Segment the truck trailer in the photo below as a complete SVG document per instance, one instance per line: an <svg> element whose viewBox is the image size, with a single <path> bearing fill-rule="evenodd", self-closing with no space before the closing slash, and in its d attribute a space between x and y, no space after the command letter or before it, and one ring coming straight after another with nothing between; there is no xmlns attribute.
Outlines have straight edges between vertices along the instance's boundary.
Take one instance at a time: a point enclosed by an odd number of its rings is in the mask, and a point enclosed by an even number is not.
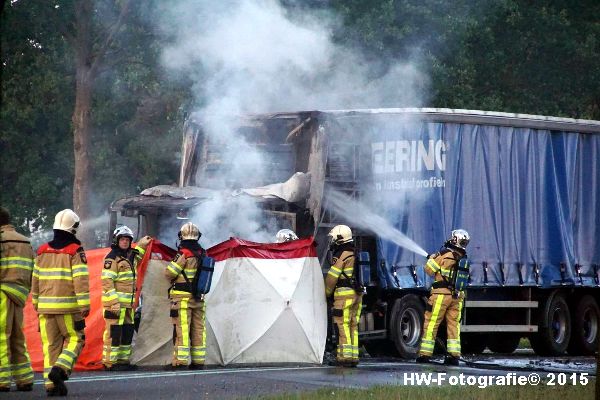
<svg viewBox="0 0 600 400"><path fill-rule="evenodd" d="M426 300L432 281L423 271L424 257L408 250L377 230L353 224L352 210L345 216L328 206L328 193L333 190L364 204L431 254L441 246L452 229L464 228L472 235L468 250L471 272L461 326L463 353L479 354L487 348L496 353L512 353L526 336L538 355L592 355L598 347L600 275L600 121L468 110L415 108L291 112L228 117L226 122L245 145L262 154L262 174L226 174L244 160L242 147L238 150L240 157L230 157L234 144L207 133L206 124L213 118L196 113L187 118L183 131L180 178L177 186L160 186L113 202L110 207L110 231L124 218L137 218L137 231L167 240L165 228L192 214L194 209L223 191L253 197L269 224L295 230L299 236L314 236L324 271L328 270L326 233L340 222L352 227L357 245L363 255L360 269L366 285L359 335L368 348L379 348L404 358L415 358L420 343Z"/></svg>

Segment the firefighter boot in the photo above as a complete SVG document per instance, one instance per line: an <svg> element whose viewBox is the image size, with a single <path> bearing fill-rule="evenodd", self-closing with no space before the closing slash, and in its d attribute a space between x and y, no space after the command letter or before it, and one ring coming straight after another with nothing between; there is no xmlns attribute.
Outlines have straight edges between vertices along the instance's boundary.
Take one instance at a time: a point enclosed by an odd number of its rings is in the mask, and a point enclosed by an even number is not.
<svg viewBox="0 0 600 400"><path fill-rule="evenodd" d="M431 358L432 357L428 356L420 355L422 356L418 356L415 361L417 362L415 363L427 363L431 362Z"/></svg>
<svg viewBox="0 0 600 400"><path fill-rule="evenodd" d="M337 360L332 360L328 362L329 367L330 366L346 368L351 368L355 366L353 362L351 361L340 360L336 359Z"/></svg>
<svg viewBox="0 0 600 400"><path fill-rule="evenodd" d="M68 389L64 383L68 378L67 374L61 367L54 366L51 370L48 375L48 379L52 381L55 387L50 391L48 391L48 396L66 396L68 393Z"/></svg>
<svg viewBox="0 0 600 400"><path fill-rule="evenodd" d="M449 355L447 356L446 356L444 361L444 365L455 366L459 366L459 359L460 358Z"/></svg>
<svg viewBox="0 0 600 400"><path fill-rule="evenodd" d="M33 383L29 383L27 384L17 385L17 391L24 391L22 392L28 391L32 391L33 389Z"/></svg>

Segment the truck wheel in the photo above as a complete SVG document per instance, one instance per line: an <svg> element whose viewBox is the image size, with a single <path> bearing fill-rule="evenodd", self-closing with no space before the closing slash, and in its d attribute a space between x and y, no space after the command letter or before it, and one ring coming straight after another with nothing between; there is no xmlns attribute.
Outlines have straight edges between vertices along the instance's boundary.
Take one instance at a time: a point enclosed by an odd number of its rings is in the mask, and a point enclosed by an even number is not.
<svg viewBox="0 0 600 400"><path fill-rule="evenodd" d="M593 297L589 295L584 295L578 302L575 309L570 343L567 349L568 353L572 355L593 355L597 349L598 343L598 335L600 316L600 309L597 303Z"/></svg>
<svg viewBox="0 0 600 400"><path fill-rule="evenodd" d="M419 349L424 318L424 303L417 295L407 295L395 301L391 314L390 335L401 358L410 359L415 358Z"/></svg>
<svg viewBox="0 0 600 400"><path fill-rule="evenodd" d="M461 334L461 354L473 354L477 355L483 353L487 346L488 338L486 334L480 334L473 333L469 334Z"/></svg>
<svg viewBox="0 0 600 400"><path fill-rule="evenodd" d="M506 354L510 354L514 352L518 348L521 337L519 334L505 334L503 335L499 335L493 340L489 341L488 346L491 351L495 353Z"/></svg>
<svg viewBox="0 0 600 400"><path fill-rule="evenodd" d="M557 356L563 354L566 350L570 340L571 334L571 318L569 309L565 298L560 294L555 294L547 299L544 306L540 311L538 327L538 333L531 336L530 339L531 345L536 354L546 356Z"/></svg>

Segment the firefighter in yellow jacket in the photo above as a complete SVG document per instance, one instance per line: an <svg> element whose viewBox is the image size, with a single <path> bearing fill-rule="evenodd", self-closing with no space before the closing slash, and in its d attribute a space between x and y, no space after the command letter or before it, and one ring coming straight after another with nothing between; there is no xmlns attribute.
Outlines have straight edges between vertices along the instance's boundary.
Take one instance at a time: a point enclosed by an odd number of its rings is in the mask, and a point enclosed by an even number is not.
<svg viewBox="0 0 600 400"><path fill-rule="evenodd" d="M34 255L29 239L16 232L14 227L10 223L10 215L5 208L0 207L0 392L8 392L10 388L11 376L15 381L18 391L31 391L33 386L33 374L23 332L23 308L30 290L31 278L33 269Z"/></svg>
<svg viewBox="0 0 600 400"><path fill-rule="evenodd" d="M458 366L461 353L460 326L464 296L464 292L455 293L450 282L452 270L458 267L458 263L462 257L466 256L466 247L470 240L469 234L463 229L453 230L449 239L445 244L443 249L439 252L428 256L428 260L425 267L425 272L429 275L434 277L430 297L426 308L422 340L417 360L419 364L429 362L434 350L437 331L441 323L445 318L447 329L447 354L444 364Z"/></svg>
<svg viewBox="0 0 600 400"><path fill-rule="evenodd" d="M44 374L46 390L49 396L65 396L68 390L64 382L67 380L84 344L85 318L89 315L90 304L88 267L83 247L75 235L80 223L79 217L70 208L56 214L54 225L54 239L39 248L34 267L32 283L32 302L39 316L40 328L44 358Z"/></svg>
<svg viewBox="0 0 600 400"><path fill-rule="evenodd" d="M105 321L103 356L103 364L106 370L110 371L121 370L132 370L136 368L130 364L131 346L134 330L134 314L133 305L136 286L137 265L144 255L151 238L147 236L141 239L135 249L131 248L134 233L126 225L114 229L111 250L105 258L101 278L103 291L102 300L104 310L103 314Z"/></svg>
<svg viewBox="0 0 600 400"><path fill-rule="evenodd" d="M178 246L178 252L173 260L168 264L165 273L172 285L169 294L171 306L170 313L174 327L174 347L172 363L172 368L183 368L187 367L191 357L190 369L202 369L205 361L206 347L205 312L206 307L203 299L195 299L192 294L192 282L200 269L199 263L204 251L198 242L201 236L199 228L192 223L187 223L182 226L178 235L180 242Z"/></svg>
<svg viewBox="0 0 600 400"><path fill-rule="evenodd" d="M329 299L333 294L333 319L338 331L338 343L335 366L355 367L358 363L359 359L358 334L358 322L360 318L362 303L362 291L357 290L354 274L355 255L353 238L351 229L345 225L337 225L328 234L330 242L330 249L332 253L332 264L325 278L326 295Z"/></svg>

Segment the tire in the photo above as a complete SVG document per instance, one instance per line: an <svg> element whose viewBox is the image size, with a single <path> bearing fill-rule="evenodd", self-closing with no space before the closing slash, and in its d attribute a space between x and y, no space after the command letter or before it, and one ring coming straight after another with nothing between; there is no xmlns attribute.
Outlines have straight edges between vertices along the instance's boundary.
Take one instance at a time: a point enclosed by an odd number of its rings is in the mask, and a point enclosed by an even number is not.
<svg viewBox="0 0 600 400"><path fill-rule="evenodd" d="M461 354L469 354L478 355L484 352L487 346L488 340L488 336L485 334L480 334L473 333L469 334L461 334Z"/></svg>
<svg viewBox="0 0 600 400"><path fill-rule="evenodd" d="M571 335L571 315L566 301L563 295L557 293L552 295L545 301L544 306L540 311L538 326L538 333L531 335L530 340L531 345L536 354L544 356L558 356L563 354L566 350L569 344Z"/></svg>
<svg viewBox="0 0 600 400"><path fill-rule="evenodd" d="M406 359L414 359L417 355L421 340L425 309L424 304L420 297L413 295L407 295L395 301L391 314L390 336L400 357Z"/></svg>
<svg viewBox="0 0 600 400"><path fill-rule="evenodd" d="M600 314L600 309L595 299L589 295L584 295L577 303L573 314L571 339L567 350L570 355L594 355L598 346Z"/></svg>
<svg viewBox="0 0 600 400"><path fill-rule="evenodd" d="M503 334L495 337L494 340L489 341L488 346L490 350L495 353L504 354L510 354L514 352L518 348L521 337L521 335L517 334Z"/></svg>

